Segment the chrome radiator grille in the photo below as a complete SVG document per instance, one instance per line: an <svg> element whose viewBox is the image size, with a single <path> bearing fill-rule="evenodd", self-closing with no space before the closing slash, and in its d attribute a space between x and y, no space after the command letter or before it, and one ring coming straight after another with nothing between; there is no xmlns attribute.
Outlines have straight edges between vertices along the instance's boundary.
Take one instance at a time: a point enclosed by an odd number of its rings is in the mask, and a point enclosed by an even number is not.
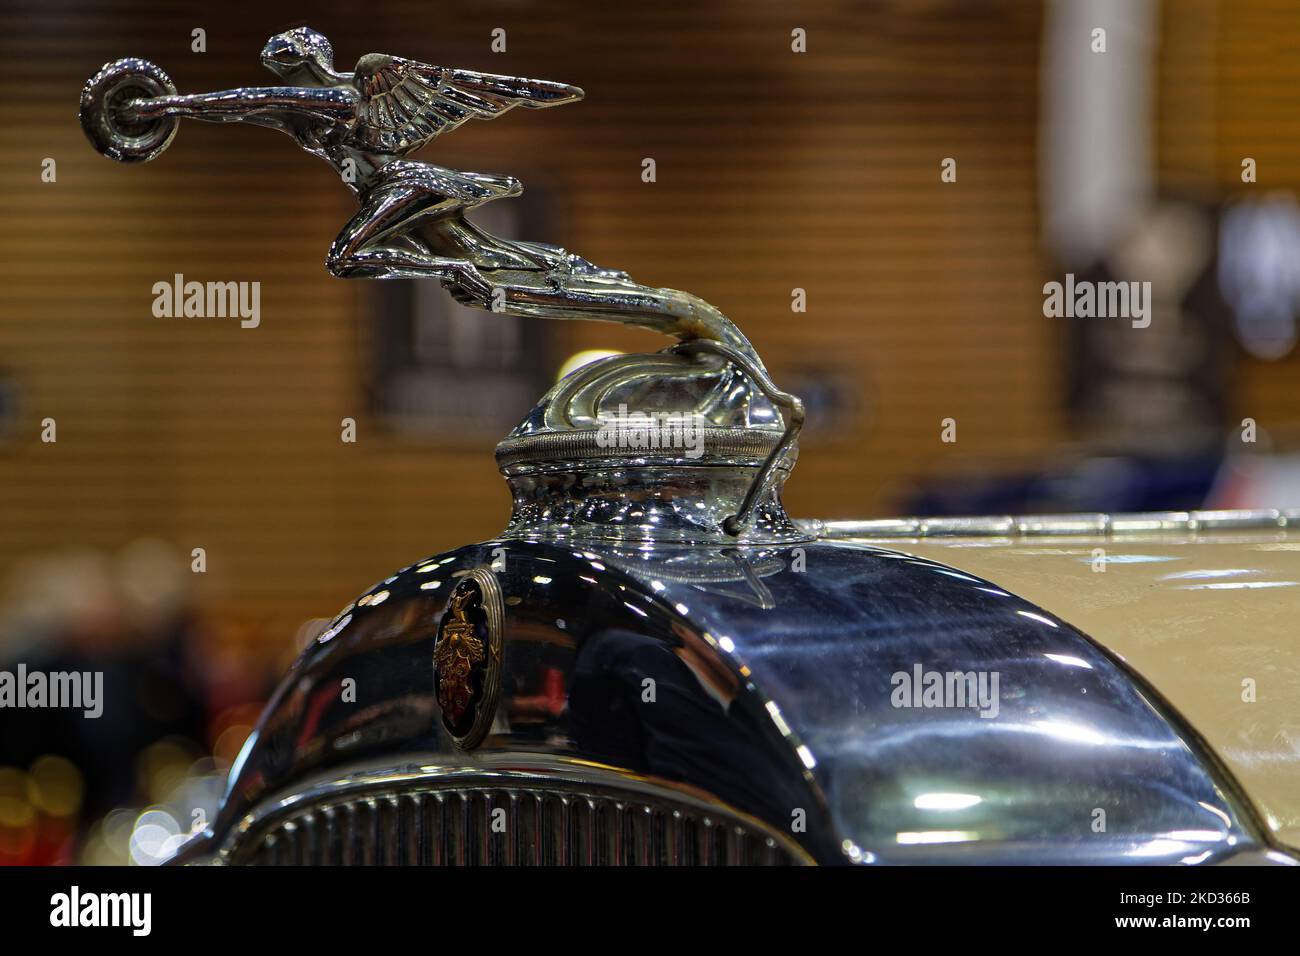
<svg viewBox="0 0 1300 956"><path fill-rule="evenodd" d="M491 789L449 788L433 790L364 794L297 807L254 829L231 853L228 862L267 865L789 865L801 862L783 840L746 821L642 794L594 795L535 788Z"/></svg>

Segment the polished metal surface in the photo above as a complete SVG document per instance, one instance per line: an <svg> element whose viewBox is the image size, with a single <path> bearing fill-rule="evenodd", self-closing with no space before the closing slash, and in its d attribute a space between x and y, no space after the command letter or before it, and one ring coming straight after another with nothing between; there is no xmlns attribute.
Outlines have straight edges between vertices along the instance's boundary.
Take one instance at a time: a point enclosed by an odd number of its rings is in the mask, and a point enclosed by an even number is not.
<svg viewBox="0 0 1300 956"><path fill-rule="evenodd" d="M780 468L792 468L795 443L804 422L804 408L801 399L779 389L761 366L730 345L703 339L683 343L676 350L700 352L722 356L743 370L769 400L785 410L786 428L780 440L768 454L735 513L724 519L722 526L726 533L733 536L741 535L752 519L761 502L765 503L774 487L785 480Z"/></svg>
<svg viewBox="0 0 1300 956"><path fill-rule="evenodd" d="M505 534L510 537L596 543L606 542L630 545L650 542L766 544L810 541L813 537L788 518L778 497L769 489L755 504L743 529L735 536L725 528L754 486L760 460L737 459L734 463L717 462L704 466L657 465L642 468L622 460L591 460L579 466L565 461L554 472L537 465L506 470L514 509ZM774 479L781 482L789 472L781 465Z"/></svg>
<svg viewBox="0 0 1300 956"><path fill-rule="evenodd" d="M696 339L652 355L613 356L578 369L561 380L496 448L497 460L512 489L515 504L509 534L552 533L591 540L763 543L808 539L786 516L779 493L797 459L797 437L805 416L801 400L778 389L762 367L726 344ZM629 407L640 412L639 420L624 416Z"/></svg>
<svg viewBox="0 0 1300 956"><path fill-rule="evenodd" d="M1300 510L1259 509L1115 514L1093 513L1053 515L904 518L828 521L802 518L798 523L808 534L827 539L880 539L964 536L977 537L1101 536L1158 533L1196 534L1246 530L1300 527Z"/></svg>
<svg viewBox="0 0 1300 956"><path fill-rule="evenodd" d="M107 64L88 81L81 95L80 116L83 129L94 147L108 158L121 162L144 162L154 159L169 146L176 133L177 122L171 117L150 122L140 122L124 115L119 105L143 97L159 98L176 95L176 89L168 76L154 64L135 58L126 58Z"/></svg>
<svg viewBox="0 0 1300 956"><path fill-rule="evenodd" d="M233 774L227 802L199 856L226 845L249 814L361 760L393 767L417 754L423 763L471 775L487 768L545 766L548 778L578 795L593 787L585 768L596 766L626 781L646 778L686 787L785 836L818 863L1218 863L1277 850L1233 777L1161 695L1104 649L1051 614L971 574L890 550L852 543L818 542L757 548L654 543L640 546L501 538L430 558L379 584L341 614L287 675ZM501 699L490 732L476 751L464 754L441 726L429 664L437 622L460 575L484 564L494 567L506 606ZM899 706L896 680L921 671L998 676L996 706ZM342 701L338 690L346 677L357 679L357 702Z"/></svg>

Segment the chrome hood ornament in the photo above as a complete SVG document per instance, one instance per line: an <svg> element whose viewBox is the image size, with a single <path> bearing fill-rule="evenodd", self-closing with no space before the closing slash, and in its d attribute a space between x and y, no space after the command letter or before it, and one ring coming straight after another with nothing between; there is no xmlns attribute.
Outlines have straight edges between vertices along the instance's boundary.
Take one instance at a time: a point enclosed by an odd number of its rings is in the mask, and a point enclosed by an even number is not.
<svg viewBox="0 0 1300 956"><path fill-rule="evenodd" d="M323 35L304 26L270 38L260 58L286 84L180 96L168 76L151 62L130 58L110 62L89 80L81 96L80 122L94 147L108 158L127 163L151 161L171 145L180 117L265 126L288 134L302 149L330 163L361 205L336 238L326 259L329 272L340 278L431 278L464 305L518 316L611 321L658 331L680 341L662 352L605 358L566 376L498 447L498 460L516 496L509 534L587 536L620 540L791 541L807 537L785 515L778 492L792 465L804 411L798 399L776 388L748 339L717 308L686 292L643 285L555 245L497 238L471 222L467 214L490 201L520 195L523 185L511 176L459 171L404 157L471 119L493 119L516 107L547 108L581 100L584 91L565 84L446 68L382 54L363 55L350 74L335 71L331 45Z"/></svg>

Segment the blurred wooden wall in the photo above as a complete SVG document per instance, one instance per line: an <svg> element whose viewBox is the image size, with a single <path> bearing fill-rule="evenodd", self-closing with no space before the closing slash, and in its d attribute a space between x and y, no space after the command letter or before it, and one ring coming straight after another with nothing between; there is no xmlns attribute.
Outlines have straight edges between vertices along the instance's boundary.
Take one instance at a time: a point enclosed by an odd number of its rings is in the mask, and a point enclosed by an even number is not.
<svg viewBox="0 0 1300 956"><path fill-rule="evenodd" d="M649 283L686 289L720 306L755 342L777 378L823 367L854 382L859 412L844 430L807 442L786 499L796 514L835 517L886 513L915 475L1044 453L1061 439L1056 331L1042 319L1036 195L1036 123L1041 9L1034 2L663 2L648 4L376 1L366 4L313 2L307 22L331 37L341 69L374 50L469 68L563 80L587 89L584 103L467 125L422 154L450 166L544 177L565 198L560 235L542 236ZM330 614L371 582L426 554L493 535L505 522L509 502L488 445L419 442L389 434L367 416L367 328L359 316L360 284L330 279L322 265L328 245L354 207L330 170L271 131L185 122L168 153L146 166L113 165L90 150L75 119L79 88L104 61L131 54L158 62L184 93L273 82L256 60L265 38L301 21L302 6L271 1L244 10L190 3L86 4L56 1L0 12L0 177L6 220L0 235L0 367L15 378L25 399L17 432L0 450L0 576L25 555L68 544L113 547L142 534L208 550L210 606L286 636L303 617ZM153 318L151 285L178 272L189 278L262 282L262 324ZM659 347L653 337L600 325L563 325L555 359L578 347ZM960 442L939 443L940 419L959 418ZM359 443L339 442L342 417L359 419ZM958 183L940 183L940 160L958 158ZM39 442L39 422L57 418L58 444ZM808 314L790 313L791 288L807 289ZM791 28L807 29L809 53L790 52ZM507 29L508 53L489 52L492 28ZM58 183L40 182L42 158L58 160ZM206 29L208 53L190 53L192 28ZM658 182L640 182L642 158L657 160ZM1173 20L1191 50L1204 38Z"/></svg>

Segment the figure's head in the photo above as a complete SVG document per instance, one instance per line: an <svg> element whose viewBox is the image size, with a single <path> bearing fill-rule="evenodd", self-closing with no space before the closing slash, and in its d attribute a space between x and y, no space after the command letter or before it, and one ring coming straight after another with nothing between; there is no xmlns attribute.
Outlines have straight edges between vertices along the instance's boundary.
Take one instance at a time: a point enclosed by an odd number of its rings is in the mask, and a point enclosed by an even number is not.
<svg viewBox="0 0 1300 956"><path fill-rule="evenodd" d="M331 45L324 35L307 27L299 27L272 37L262 50L261 60L264 65L286 81L299 82L313 81L322 85L329 84L338 77L333 68L333 53Z"/></svg>

